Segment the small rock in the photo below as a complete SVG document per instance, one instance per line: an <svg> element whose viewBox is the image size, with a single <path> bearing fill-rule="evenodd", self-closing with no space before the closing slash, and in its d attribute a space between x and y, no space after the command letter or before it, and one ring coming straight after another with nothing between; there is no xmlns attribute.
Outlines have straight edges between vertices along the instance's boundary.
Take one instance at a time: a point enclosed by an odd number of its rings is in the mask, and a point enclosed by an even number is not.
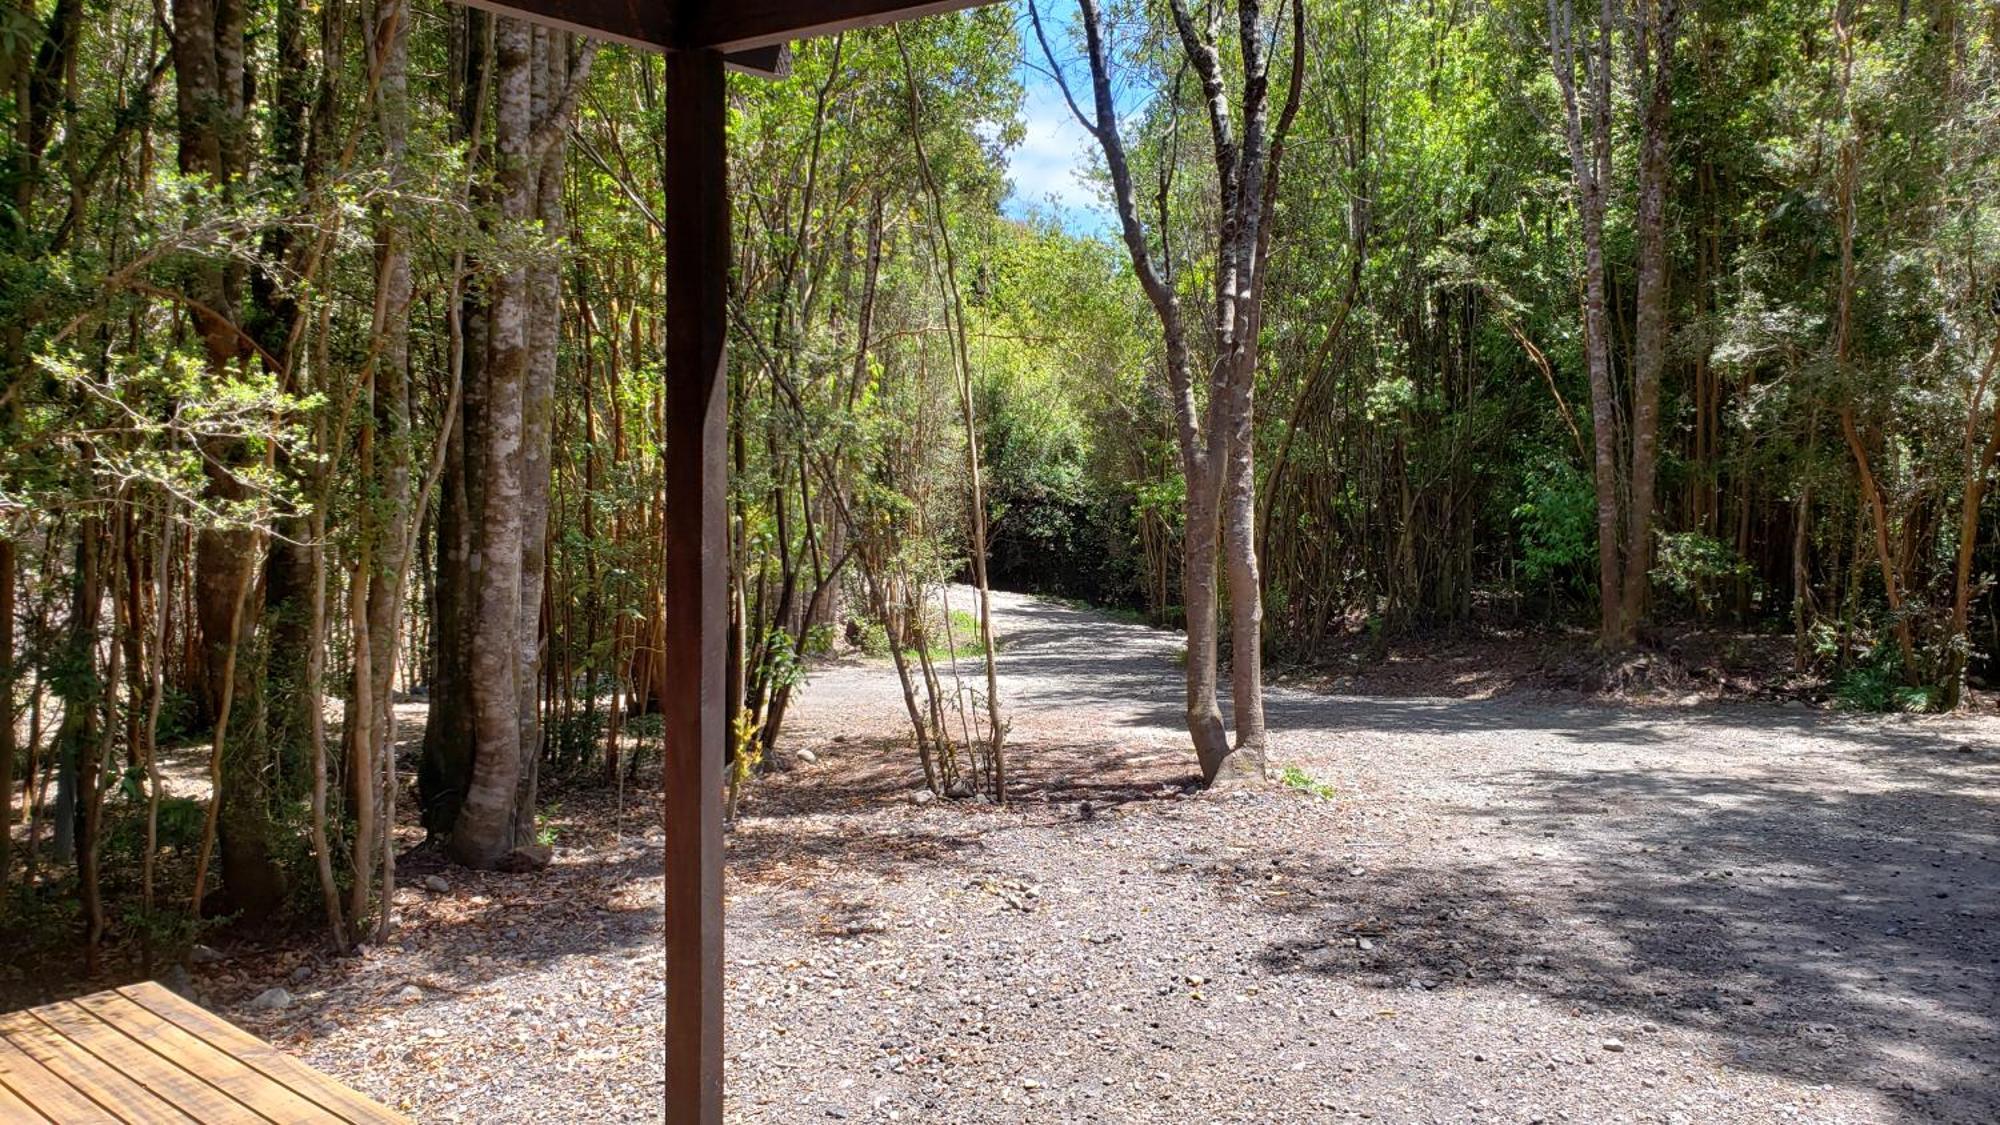
<svg viewBox="0 0 2000 1125"><path fill-rule="evenodd" d="M170 966L156 978L160 984L186 999L194 1000L196 998L191 977L183 966L176 964Z"/></svg>
<svg viewBox="0 0 2000 1125"><path fill-rule="evenodd" d="M294 999L290 992L282 987L275 987L265 990L249 1003L249 1009L257 1011L276 1011L288 1008L293 1004Z"/></svg>
<svg viewBox="0 0 2000 1125"><path fill-rule="evenodd" d="M498 868L503 872L519 874L542 870L549 866L553 859L554 850L551 846L542 844L531 844L516 848L501 860Z"/></svg>
<svg viewBox="0 0 2000 1125"><path fill-rule="evenodd" d="M795 754L796 759L801 763L810 764L816 763L818 759L817 755L809 749L800 748Z"/></svg>
<svg viewBox="0 0 2000 1125"><path fill-rule="evenodd" d="M424 888L432 893L441 895L449 892L450 888L449 883L439 875L431 874L424 877L423 882Z"/></svg>
<svg viewBox="0 0 2000 1125"><path fill-rule="evenodd" d="M1365 937L1356 939L1356 945L1359 950L1364 951L1372 951L1374 948L1374 943L1369 939Z"/></svg>
<svg viewBox="0 0 2000 1125"><path fill-rule="evenodd" d="M926 788L920 788L913 791L910 795L911 803L920 806L927 805L936 799L936 794Z"/></svg>
<svg viewBox="0 0 2000 1125"><path fill-rule="evenodd" d="M967 780L963 778L958 778L949 783L945 790L945 796L952 799L959 800L970 798L975 792L973 785Z"/></svg>
<svg viewBox="0 0 2000 1125"><path fill-rule="evenodd" d="M1616 1038L1608 1038L1602 1041L1601 1046L1605 1051L1616 1053L1625 1051L1625 1044L1620 1040Z"/></svg>
<svg viewBox="0 0 2000 1125"><path fill-rule="evenodd" d="M302 982L310 979L313 974L313 968L308 965L301 965L294 969L291 975L291 979L295 982Z"/></svg>
<svg viewBox="0 0 2000 1125"><path fill-rule="evenodd" d="M219 951L206 945L197 943L192 947L191 958L194 964L211 964L224 960L224 955Z"/></svg>
<svg viewBox="0 0 2000 1125"><path fill-rule="evenodd" d="M422 999L423 993L418 987L412 984L407 984L394 994L393 998L396 1002L405 1004L418 1002Z"/></svg>

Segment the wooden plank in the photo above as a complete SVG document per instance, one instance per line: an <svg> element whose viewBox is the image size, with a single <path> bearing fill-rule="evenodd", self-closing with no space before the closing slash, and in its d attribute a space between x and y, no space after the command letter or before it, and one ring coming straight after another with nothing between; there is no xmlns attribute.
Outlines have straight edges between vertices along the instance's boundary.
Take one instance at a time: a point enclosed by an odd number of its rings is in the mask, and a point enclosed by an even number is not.
<svg viewBox="0 0 2000 1125"><path fill-rule="evenodd" d="M723 673L726 643L725 468L726 403L725 381L726 287L730 269L724 59L718 50L683 50L667 55L666 176L666 423L663 594L665 687L660 700L664 732L665 912L665 1106L668 1125L720 1125L722 1118L722 877L721 802L725 712Z"/></svg>
<svg viewBox="0 0 2000 1125"><path fill-rule="evenodd" d="M0 1017L0 1035L55 1075L110 1112L114 1119L135 1125L180 1125L197 1119L180 1111L145 1087L86 1053L25 1011Z"/></svg>
<svg viewBox="0 0 2000 1125"><path fill-rule="evenodd" d="M102 1065L145 1089L196 1121L246 1121L263 1119L248 1107L184 1067L171 1062L73 1004L65 1003L36 1008L27 1013L70 1042L73 1049L97 1059Z"/></svg>
<svg viewBox="0 0 2000 1125"><path fill-rule="evenodd" d="M160 1057L167 1065L175 1065L211 1084L264 1119L282 1125L304 1125L325 1120L331 1110L288 1088L205 1040L117 993L100 993L74 1001L76 1006Z"/></svg>
<svg viewBox="0 0 2000 1125"><path fill-rule="evenodd" d="M22 1100L32 1104L43 1117L69 1125L73 1122L79 1125L116 1125L118 1119L0 1035L0 1083Z"/></svg>
<svg viewBox="0 0 2000 1125"><path fill-rule="evenodd" d="M326 1075L289 1056L204 1009L177 996L156 983L148 982L118 989L118 994L193 1034L292 1091L324 1107L328 1114L355 1125L407 1125L407 1119L359 1095Z"/></svg>
<svg viewBox="0 0 2000 1125"><path fill-rule="evenodd" d="M17 1122L27 1125L34 1123L49 1122L53 1119L40 1112L12 1091L4 1082L4 1078L0 1078L0 1121Z"/></svg>
<svg viewBox="0 0 2000 1125"><path fill-rule="evenodd" d="M950 12L983 5L991 0L773 0L710 0L695 5L679 41L686 46L711 48L730 52L891 23L899 20ZM537 0L553 3L559 0Z"/></svg>

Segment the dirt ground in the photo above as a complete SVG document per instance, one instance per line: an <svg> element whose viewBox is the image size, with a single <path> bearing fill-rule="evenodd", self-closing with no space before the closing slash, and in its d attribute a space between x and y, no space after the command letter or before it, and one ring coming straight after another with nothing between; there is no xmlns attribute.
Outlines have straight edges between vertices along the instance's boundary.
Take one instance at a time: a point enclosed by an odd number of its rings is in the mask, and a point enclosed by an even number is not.
<svg viewBox="0 0 2000 1125"><path fill-rule="evenodd" d="M889 666L851 660L818 671L791 719L790 744L815 756L756 788L730 838L728 893L728 1116L739 1122L1963 1122L2000 1122L2000 724L1988 719L1859 719L1782 706L1626 709L1529 698L1385 698L1270 691L1274 765L1297 767L1332 789L1197 796L1180 719L1178 637L1032 598L1003 596L999 619L1015 782L1012 807L911 799L921 774L901 735L901 701ZM649 793L633 793L616 843L609 805L571 804L556 865L538 876L417 869L399 899L399 941L350 962L259 956L206 967L199 982L237 1019L424 1121L646 1121L660 1118L660 849ZM258 1013L246 1001L276 983L296 993L290 1008Z"/></svg>

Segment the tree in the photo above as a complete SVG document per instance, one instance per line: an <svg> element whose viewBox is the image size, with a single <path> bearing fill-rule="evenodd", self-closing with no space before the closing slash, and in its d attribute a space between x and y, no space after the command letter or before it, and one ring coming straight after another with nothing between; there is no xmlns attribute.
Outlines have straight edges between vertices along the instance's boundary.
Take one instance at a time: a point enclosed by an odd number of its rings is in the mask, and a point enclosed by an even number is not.
<svg viewBox="0 0 2000 1125"><path fill-rule="evenodd" d="M1105 21L1095 0L1079 0L1090 80L1089 113L1074 98L1032 4L1030 9L1043 52L1075 116L1102 149L1123 239L1136 276L1160 323L1186 493L1182 587L1188 634L1186 719L1205 781L1211 784L1263 777L1266 745L1261 676L1262 590L1257 568L1254 383L1258 360L1264 272L1285 133L1296 111L1303 78L1304 18L1302 3L1292 3L1292 79L1275 130L1269 119L1269 32L1255 0L1237 4L1237 42L1241 71L1235 95L1218 44L1219 6L1203 27L1180 0L1172 4L1173 26L1186 62L1174 77L1167 114L1180 113L1181 75L1193 71L1208 124L1220 214L1214 233L1208 354L1198 360L1185 319L1176 260L1166 231L1150 237L1142 220L1113 91ZM1229 744L1217 698L1218 556L1227 557L1235 744Z"/></svg>
<svg viewBox="0 0 2000 1125"><path fill-rule="evenodd" d="M1638 258L1631 372L1629 444L1623 444L1618 387L1614 384L1604 225L1612 187L1614 34L1622 21L1611 0L1603 0L1593 31L1576 29L1573 0L1548 0L1549 51L1563 106L1563 134L1568 148L1584 244L1583 322L1590 386L1599 578L1599 644L1613 650L1632 646L1645 613L1651 566L1661 391L1669 329L1665 207L1672 180L1666 153L1672 94L1672 62L1679 21L1679 0L1640 0L1633 16L1631 54L1641 131L1636 216Z"/></svg>

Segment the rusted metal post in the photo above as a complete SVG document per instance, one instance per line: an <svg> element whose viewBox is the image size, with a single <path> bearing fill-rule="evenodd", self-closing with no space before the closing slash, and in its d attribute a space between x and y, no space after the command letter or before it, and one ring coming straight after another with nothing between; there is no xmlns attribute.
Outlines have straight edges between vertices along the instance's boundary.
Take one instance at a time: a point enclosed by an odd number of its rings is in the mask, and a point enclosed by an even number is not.
<svg viewBox="0 0 2000 1125"><path fill-rule="evenodd" d="M724 58L716 49L686 49L666 53L666 394L664 560L665 683L659 689L664 730L666 1013L665 1120L672 1125L721 1125L723 1060L722 775L724 740L723 668L726 637L725 442L726 427L725 334L729 249Z"/></svg>

